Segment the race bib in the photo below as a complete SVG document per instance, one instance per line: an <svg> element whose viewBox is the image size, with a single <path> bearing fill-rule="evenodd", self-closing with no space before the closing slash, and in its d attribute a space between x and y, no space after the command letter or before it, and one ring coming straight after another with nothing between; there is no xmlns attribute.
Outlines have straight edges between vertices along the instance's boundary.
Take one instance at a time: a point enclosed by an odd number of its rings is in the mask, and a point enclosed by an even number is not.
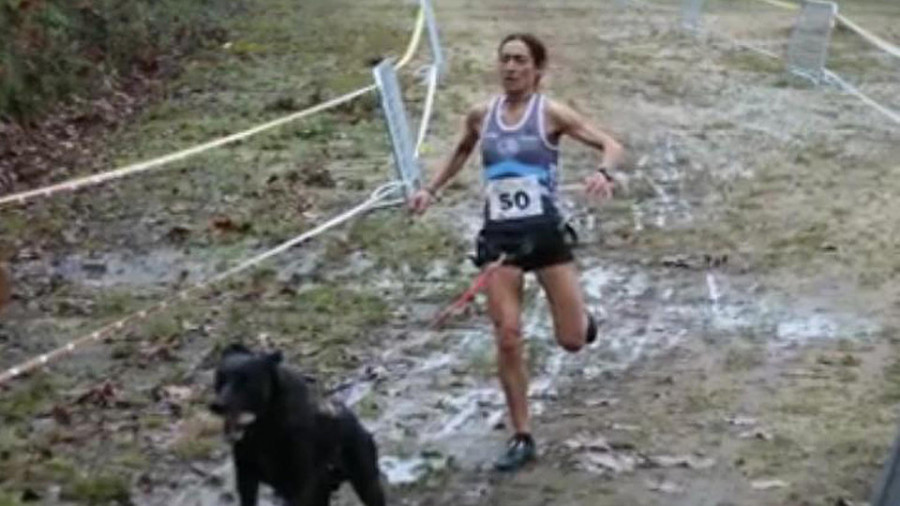
<svg viewBox="0 0 900 506"><path fill-rule="evenodd" d="M490 220L499 221L537 216L544 214L541 186L535 177L520 177L496 180L489 183L487 189Z"/></svg>

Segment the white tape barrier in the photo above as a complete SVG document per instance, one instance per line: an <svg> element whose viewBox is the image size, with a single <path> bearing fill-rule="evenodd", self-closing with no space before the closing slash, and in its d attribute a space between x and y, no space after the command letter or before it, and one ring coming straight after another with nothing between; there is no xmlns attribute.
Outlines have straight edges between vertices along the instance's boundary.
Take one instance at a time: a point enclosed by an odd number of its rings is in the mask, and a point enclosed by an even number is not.
<svg viewBox="0 0 900 506"><path fill-rule="evenodd" d="M22 204L37 197L48 197L60 192L67 192L159 168L213 149L237 142L257 134L312 115L348 102L375 89L373 84L329 101L310 108L272 121L244 131L221 138L190 148L154 159L110 171L68 181L46 187L6 196L0 198L0 206L15 203Z"/></svg>
<svg viewBox="0 0 900 506"><path fill-rule="evenodd" d="M795 4L778 0L759 0L768 4L784 9L789 10L799 10L802 6Z"/></svg>
<svg viewBox="0 0 900 506"><path fill-rule="evenodd" d="M150 316L198 295L204 290L263 262L350 220L355 217L373 209L386 207L383 202L402 185L398 182L390 182L375 189L365 201L322 224L272 249L251 258L220 274L182 291L154 305L105 326L89 334L74 340L56 349L9 368L0 374L0 387L22 375L45 366L73 353L77 350L89 344L98 342L123 330L128 326L144 320Z"/></svg>
<svg viewBox="0 0 900 506"><path fill-rule="evenodd" d="M900 125L900 114L889 109L865 94L860 90L833 72L826 69L825 72L826 77L834 82L847 92L853 95L880 113L894 122Z"/></svg>
<svg viewBox="0 0 900 506"><path fill-rule="evenodd" d="M866 40L880 49L890 54L895 57L900 58L900 49L881 38L864 29L849 19L838 13L837 20L855 32Z"/></svg>
<svg viewBox="0 0 900 506"><path fill-rule="evenodd" d="M204 152L240 141L255 135L333 108L353 100L376 89L376 85L369 85L331 100L231 135L225 136L191 148L150 160L130 165L117 169L60 183L37 189L0 197L0 207L11 204L23 204L30 200L41 197L48 197L58 193L74 191L84 187L91 186L139 173L161 168L174 162L186 159ZM424 26L424 14L420 8L414 32L405 53L396 66L398 70L408 64L419 44Z"/></svg>
<svg viewBox="0 0 900 506"><path fill-rule="evenodd" d="M861 27L857 24L842 14L838 14L836 18L837 20L872 44L895 57L900 58L900 49L894 45ZM802 7L799 5L778 0L758 0L766 3L787 10L797 10Z"/></svg>
<svg viewBox="0 0 900 506"><path fill-rule="evenodd" d="M425 25L425 12L420 8L418 12L416 24L411 38L406 51L396 66L396 70L399 70L406 66L412 58L418 48Z"/></svg>
<svg viewBox="0 0 900 506"><path fill-rule="evenodd" d="M429 68L428 83L428 88L424 105L422 117L414 152L416 159L420 158L421 151L423 146L432 115L434 102L439 74L438 66L434 65Z"/></svg>
<svg viewBox="0 0 900 506"><path fill-rule="evenodd" d="M446 70L445 59L438 32L436 19L434 13L430 0L420 0L421 13L424 13L433 63L437 70L438 77L443 76Z"/></svg>
<svg viewBox="0 0 900 506"><path fill-rule="evenodd" d="M745 43L738 41L733 41L734 44L739 47L750 51L765 57L772 59L780 60L781 58L778 54L774 52L764 48L756 46L752 44Z"/></svg>

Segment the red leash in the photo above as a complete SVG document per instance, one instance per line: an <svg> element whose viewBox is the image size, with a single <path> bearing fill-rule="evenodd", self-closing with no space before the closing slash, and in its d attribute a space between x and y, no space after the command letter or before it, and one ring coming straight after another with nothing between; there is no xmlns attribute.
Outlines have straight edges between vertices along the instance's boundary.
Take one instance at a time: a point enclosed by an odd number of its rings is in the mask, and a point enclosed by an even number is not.
<svg viewBox="0 0 900 506"><path fill-rule="evenodd" d="M443 324L446 319L453 314L461 310L471 302L479 291L481 291L487 284L492 274L501 266L506 259L506 254L504 253L496 260L483 269L470 286L464 293L451 304L440 312L428 327L433 330Z"/></svg>

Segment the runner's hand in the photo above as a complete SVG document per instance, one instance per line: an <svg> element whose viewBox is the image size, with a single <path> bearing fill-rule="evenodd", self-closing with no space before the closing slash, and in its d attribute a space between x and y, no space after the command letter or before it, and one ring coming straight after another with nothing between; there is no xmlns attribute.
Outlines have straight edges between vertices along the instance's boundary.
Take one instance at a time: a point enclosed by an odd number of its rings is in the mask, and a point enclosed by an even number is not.
<svg viewBox="0 0 900 506"><path fill-rule="evenodd" d="M431 193L424 189L420 189L414 193L408 202L408 206L411 212L418 214L424 213L431 204L433 199L433 197Z"/></svg>
<svg viewBox="0 0 900 506"><path fill-rule="evenodd" d="M588 196L598 197L602 200L612 198L614 187L614 182L608 179L604 174L598 172L588 176L585 180L585 190Z"/></svg>

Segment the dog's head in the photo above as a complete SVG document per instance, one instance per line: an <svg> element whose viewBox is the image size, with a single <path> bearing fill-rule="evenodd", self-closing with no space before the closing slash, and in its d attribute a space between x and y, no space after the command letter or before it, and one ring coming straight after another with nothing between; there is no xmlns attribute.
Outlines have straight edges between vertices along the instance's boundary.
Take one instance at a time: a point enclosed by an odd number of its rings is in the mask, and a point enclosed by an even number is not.
<svg viewBox="0 0 900 506"><path fill-rule="evenodd" d="M236 344L225 349L215 373L215 397L209 406L212 412L223 417L226 437L233 442L239 441L243 435L244 429L253 423L264 414L271 401L275 391L277 379L277 369L282 360L281 352L263 353L255 353L243 346Z"/></svg>

